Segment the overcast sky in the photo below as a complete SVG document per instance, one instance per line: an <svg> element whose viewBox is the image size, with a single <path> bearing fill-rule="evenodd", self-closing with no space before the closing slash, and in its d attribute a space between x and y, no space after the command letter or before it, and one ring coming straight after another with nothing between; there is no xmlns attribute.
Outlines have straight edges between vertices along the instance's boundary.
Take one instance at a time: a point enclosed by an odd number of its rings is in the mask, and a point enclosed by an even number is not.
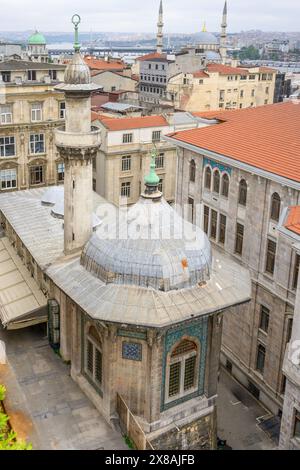
<svg viewBox="0 0 300 470"><path fill-rule="evenodd" d="M45 32L50 31L71 31L70 18L73 13L79 13L82 18L81 31L145 32L152 33L156 27L159 0L45 0L41 1L33 0L0 0L1 4L0 23L0 31L16 31L37 28ZM230 32L238 32L242 30L257 29L268 31L299 31L300 5L300 0L228 0L228 23ZM201 28L203 20L206 20L208 31L219 31L224 0L164 0L164 14L165 32L174 33L178 32L189 33L197 32Z"/></svg>

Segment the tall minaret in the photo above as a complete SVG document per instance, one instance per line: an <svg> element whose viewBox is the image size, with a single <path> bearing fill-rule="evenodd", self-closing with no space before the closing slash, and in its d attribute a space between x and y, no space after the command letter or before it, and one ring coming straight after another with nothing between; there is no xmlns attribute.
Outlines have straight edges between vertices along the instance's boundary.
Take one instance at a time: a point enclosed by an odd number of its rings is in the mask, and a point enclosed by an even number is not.
<svg viewBox="0 0 300 470"><path fill-rule="evenodd" d="M226 63L227 53L227 43L226 45L227 37L227 0L226 0L224 5L222 21L221 27L220 46L220 53L223 65L224 64Z"/></svg>
<svg viewBox="0 0 300 470"><path fill-rule="evenodd" d="M64 197L64 253L69 254L75 252L82 248L91 236L92 232L93 196L92 183L92 162L100 146L100 132L91 130L91 92L98 90L99 86L92 84L89 68L85 63L80 53L80 45L78 41L78 26L81 18L75 14L72 19L75 29L75 42L74 47L75 51L72 61L67 67L65 72L64 83L55 87L56 91L65 92L66 112L65 129L57 129L55 133L55 143L65 166Z"/></svg>
<svg viewBox="0 0 300 470"><path fill-rule="evenodd" d="M160 2L159 12L159 16L157 26L158 27L157 34L157 53L162 54L163 50L163 25L164 27L163 18L163 7L162 0Z"/></svg>

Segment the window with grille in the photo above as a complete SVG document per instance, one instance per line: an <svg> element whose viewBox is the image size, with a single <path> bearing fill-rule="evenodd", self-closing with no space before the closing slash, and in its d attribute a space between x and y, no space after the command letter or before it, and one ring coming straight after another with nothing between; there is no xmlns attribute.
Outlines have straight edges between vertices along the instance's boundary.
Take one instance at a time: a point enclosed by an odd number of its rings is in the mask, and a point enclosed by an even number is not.
<svg viewBox="0 0 300 470"><path fill-rule="evenodd" d="M0 137L0 157L8 157L15 156L15 137L11 136L9 137Z"/></svg>
<svg viewBox="0 0 300 470"><path fill-rule="evenodd" d="M65 181L64 180L64 163L59 163L57 166L57 178L59 182Z"/></svg>
<svg viewBox="0 0 300 470"><path fill-rule="evenodd" d="M279 220L280 213L281 201L280 197L277 192L272 195L271 202L271 219L274 221L278 222Z"/></svg>
<svg viewBox="0 0 300 470"><path fill-rule="evenodd" d="M220 190L220 172L217 170L215 170L213 176L213 191L218 194L219 194Z"/></svg>
<svg viewBox="0 0 300 470"><path fill-rule="evenodd" d="M257 349L257 353L256 368L260 373L262 373L264 372L265 362L266 348L261 344L259 344Z"/></svg>
<svg viewBox="0 0 300 470"><path fill-rule="evenodd" d="M4 170L0 170L0 178L1 190L12 189L17 187L17 170L15 169L6 169Z"/></svg>
<svg viewBox="0 0 300 470"><path fill-rule="evenodd" d="M160 153L160 154L156 156L155 162L156 164L156 168L159 169L164 168L164 153Z"/></svg>
<svg viewBox="0 0 300 470"><path fill-rule="evenodd" d="M33 103L31 107L31 121L34 122L38 121L42 121L42 103Z"/></svg>
<svg viewBox="0 0 300 470"><path fill-rule="evenodd" d="M122 159L122 171L130 171L131 169L131 156L127 155L128 156L123 156Z"/></svg>
<svg viewBox="0 0 300 470"><path fill-rule="evenodd" d="M264 306L261 306L260 317L260 323L259 328L266 333L268 333L269 323L269 317L270 313L269 309Z"/></svg>
<svg viewBox="0 0 300 470"><path fill-rule="evenodd" d="M293 276L293 281L292 285L293 289L297 289L299 273L300 259L300 255L297 254L295 260Z"/></svg>
<svg viewBox="0 0 300 470"><path fill-rule="evenodd" d="M221 195L227 198L228 198L229 192L229 176L225 173L222 177L222 184Z"/></svg>
<svg viewBox="0 0 300 470"><path fill-rule="evenodd" d="M191 160L190 165L190 182L195 182L196 170L196 165L194 160Z"/></svg>
<svg viewBox="0 0 300 470"><path fill-rule="evenodd" d="M211 179L212 175L210 167L206 167L205 172L205 188L209 190L211 189Z"/></svg>
<svg viewBox="0 0 300 470"><path fill-rule="evenodd" d="M36 165L38 166L34 166L30 167L30 185L34 185L43 184L44 182L44 167L41 165Z"/></svg>
<svg viewBox="0 0 300 470"><path fill-rule="evenodd" d="M1 105L0 108L0 124L4 124L3 125L12 123L12 106L10 105Z"/></svg>
<svg viewBox="0 0 300 470"><path fill-rule="evenodd" d="M225 215L221 214L220 213L219 224L219 243L220 243L224 245L225 244L226 232L226 222L227 220Z"/></svg>
<svg viewBox="0 0 300 470"><path fill-rule="evenodd" d="M152 134L152 142L159 142L161 139L161 131L153 131Z"/></svg>
<svg viewBox="0 0 300 470"><path fill-rule="evenodd" d="M65 102L60 102L59 105L59 115L60 119L65 119L66 111L66 106Z"/></svg>
<svg viewBox="0 0 300 470"><path fill-rule="evenodd" d="M183 340L172 352L170 361L169 370L168 398L183 396L188 393L196 387L196 375L197 353L197 348L196 344L188 340Z"/></svg>
<svg viewBox="0 0 300 470"><path fill-rule="evenodd" d="M128 134L123 134L123 143L132 143L133 141L133 134L131 133L126 133Z"/></svg>
<svg viewBox="0 0 300 470"><path fill-rule="evenodd" d="M242 255L243 248L244 230L244 226L238 223L237 222L236 232L235 249L235 253L241 255Z"/></svg>
<svg viewBox="0 0 300 470"><path fill-rule="evenodd" d="M44 138L44 134L30 134L30 154L35 154L44 153L45 151L45 145Z"/></svg>
<svg viewBox="0 0 300 470"><path fill-rule="evenodd" d="M298 410L296 410L295 413L294 431L294 437L299 438L300 440L300 411Z"/></svg>
<svg viewBox="0 0 300 470"><path fill-rule="evenodd" d="M85 371L89 377L96 385L101 386L102 384L102 377L103 373L102 366L102 347L100 339L94 327L91 327L89 333L86 338L85 368Z"/></svg>
<svg viewBox="0 0 300 470"><path fill-rule="evenodd" d="M208 234L209 224L209 208L208 206L204 206L204 214L203 225L203 229L206 234Z"/></svg>
<svg viewBox="0 0 300 470"><path fill-rule="evenodd" d="M130 198L131 190L131 183L129 182L123 182L121 185L121 197L125 197Z"/></svg>
<svg viewBox="0 0 300 470"><path fill-rule="evenodd" d="M246 206L247 202L247 184L245 180L243 178L240 182L239 187L239 201L238 201L240 205Z"/></svg>
<svg viewBox="0 0 300 470"><path fill-rule="evenodd" d="M274 274L275 265L276 251L276 246L277 246L275 241L268 239L267 246L266 265L266 272L272 275Z"/></svg>
<svg viewBox="0 0 300 470"><path fill-rule="evenodd" d="M216 211L215 210L211 210L211 222L210 237L215 240L217 235L217 223L218 215Z"/></svg>

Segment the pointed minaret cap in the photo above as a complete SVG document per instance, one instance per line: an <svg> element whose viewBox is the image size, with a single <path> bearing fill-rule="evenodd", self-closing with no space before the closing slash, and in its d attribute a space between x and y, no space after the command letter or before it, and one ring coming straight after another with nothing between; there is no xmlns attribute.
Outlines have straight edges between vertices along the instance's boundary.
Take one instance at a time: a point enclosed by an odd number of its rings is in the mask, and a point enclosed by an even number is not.
<svg viewBox="0 0 300 470"><path fill-rule="evenodd" d="M224 9L223 10L223 14L226 15L227 13L227 0L225 0Z"/></svg>
<svg viewBox="0 0 300 470"><path fill-rule="evenodd" d="M206 21L204 21L202 29L202 32L207 32L206 23Z"/></svg>
<svg viewBox="0 0 300 470"><path fill-rule="evenodd" d="M160 5L159 12L161 14L163 14L163 4L162 0L160 1Z"/></svg>
<svg viewBox="0 0 300 470"><path fill-rule="evenodd" d="M160 181L160 179L155 170L156 170L156 162L155 162L157 155L157 153L155 147L152 151L151 156L150 170L148 174L149 175L146 175L144 180L145 184L145 190L143 194L142 192L142 197L144 198L155 199L159 199L162 197L162 193L158 190L158 186Z"/></svg>

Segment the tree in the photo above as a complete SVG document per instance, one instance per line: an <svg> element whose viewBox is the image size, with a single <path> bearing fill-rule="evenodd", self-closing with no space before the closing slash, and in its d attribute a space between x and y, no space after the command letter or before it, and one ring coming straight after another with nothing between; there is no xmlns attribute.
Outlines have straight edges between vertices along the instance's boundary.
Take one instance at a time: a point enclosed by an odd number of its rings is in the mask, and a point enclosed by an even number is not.
<svg viewBox="0 0 300 470"><path fill-rule="evenodd" d="M2 408L1 403L5 398L6 390L4 386L0 384L0 450L32 450L32 445L25 442L21 440L18 440L17 435L14 431L9 428L8 422L9 418L6 414L1 411Z"/></svg>
<svg viewBox="0 0 300 470"><path fill-rule="evenodd" d="M255 46L251 45L252 46L241 48L239 55L241 61L242 60L257 60L260 58L260 54L258 49Z"/></svg>

